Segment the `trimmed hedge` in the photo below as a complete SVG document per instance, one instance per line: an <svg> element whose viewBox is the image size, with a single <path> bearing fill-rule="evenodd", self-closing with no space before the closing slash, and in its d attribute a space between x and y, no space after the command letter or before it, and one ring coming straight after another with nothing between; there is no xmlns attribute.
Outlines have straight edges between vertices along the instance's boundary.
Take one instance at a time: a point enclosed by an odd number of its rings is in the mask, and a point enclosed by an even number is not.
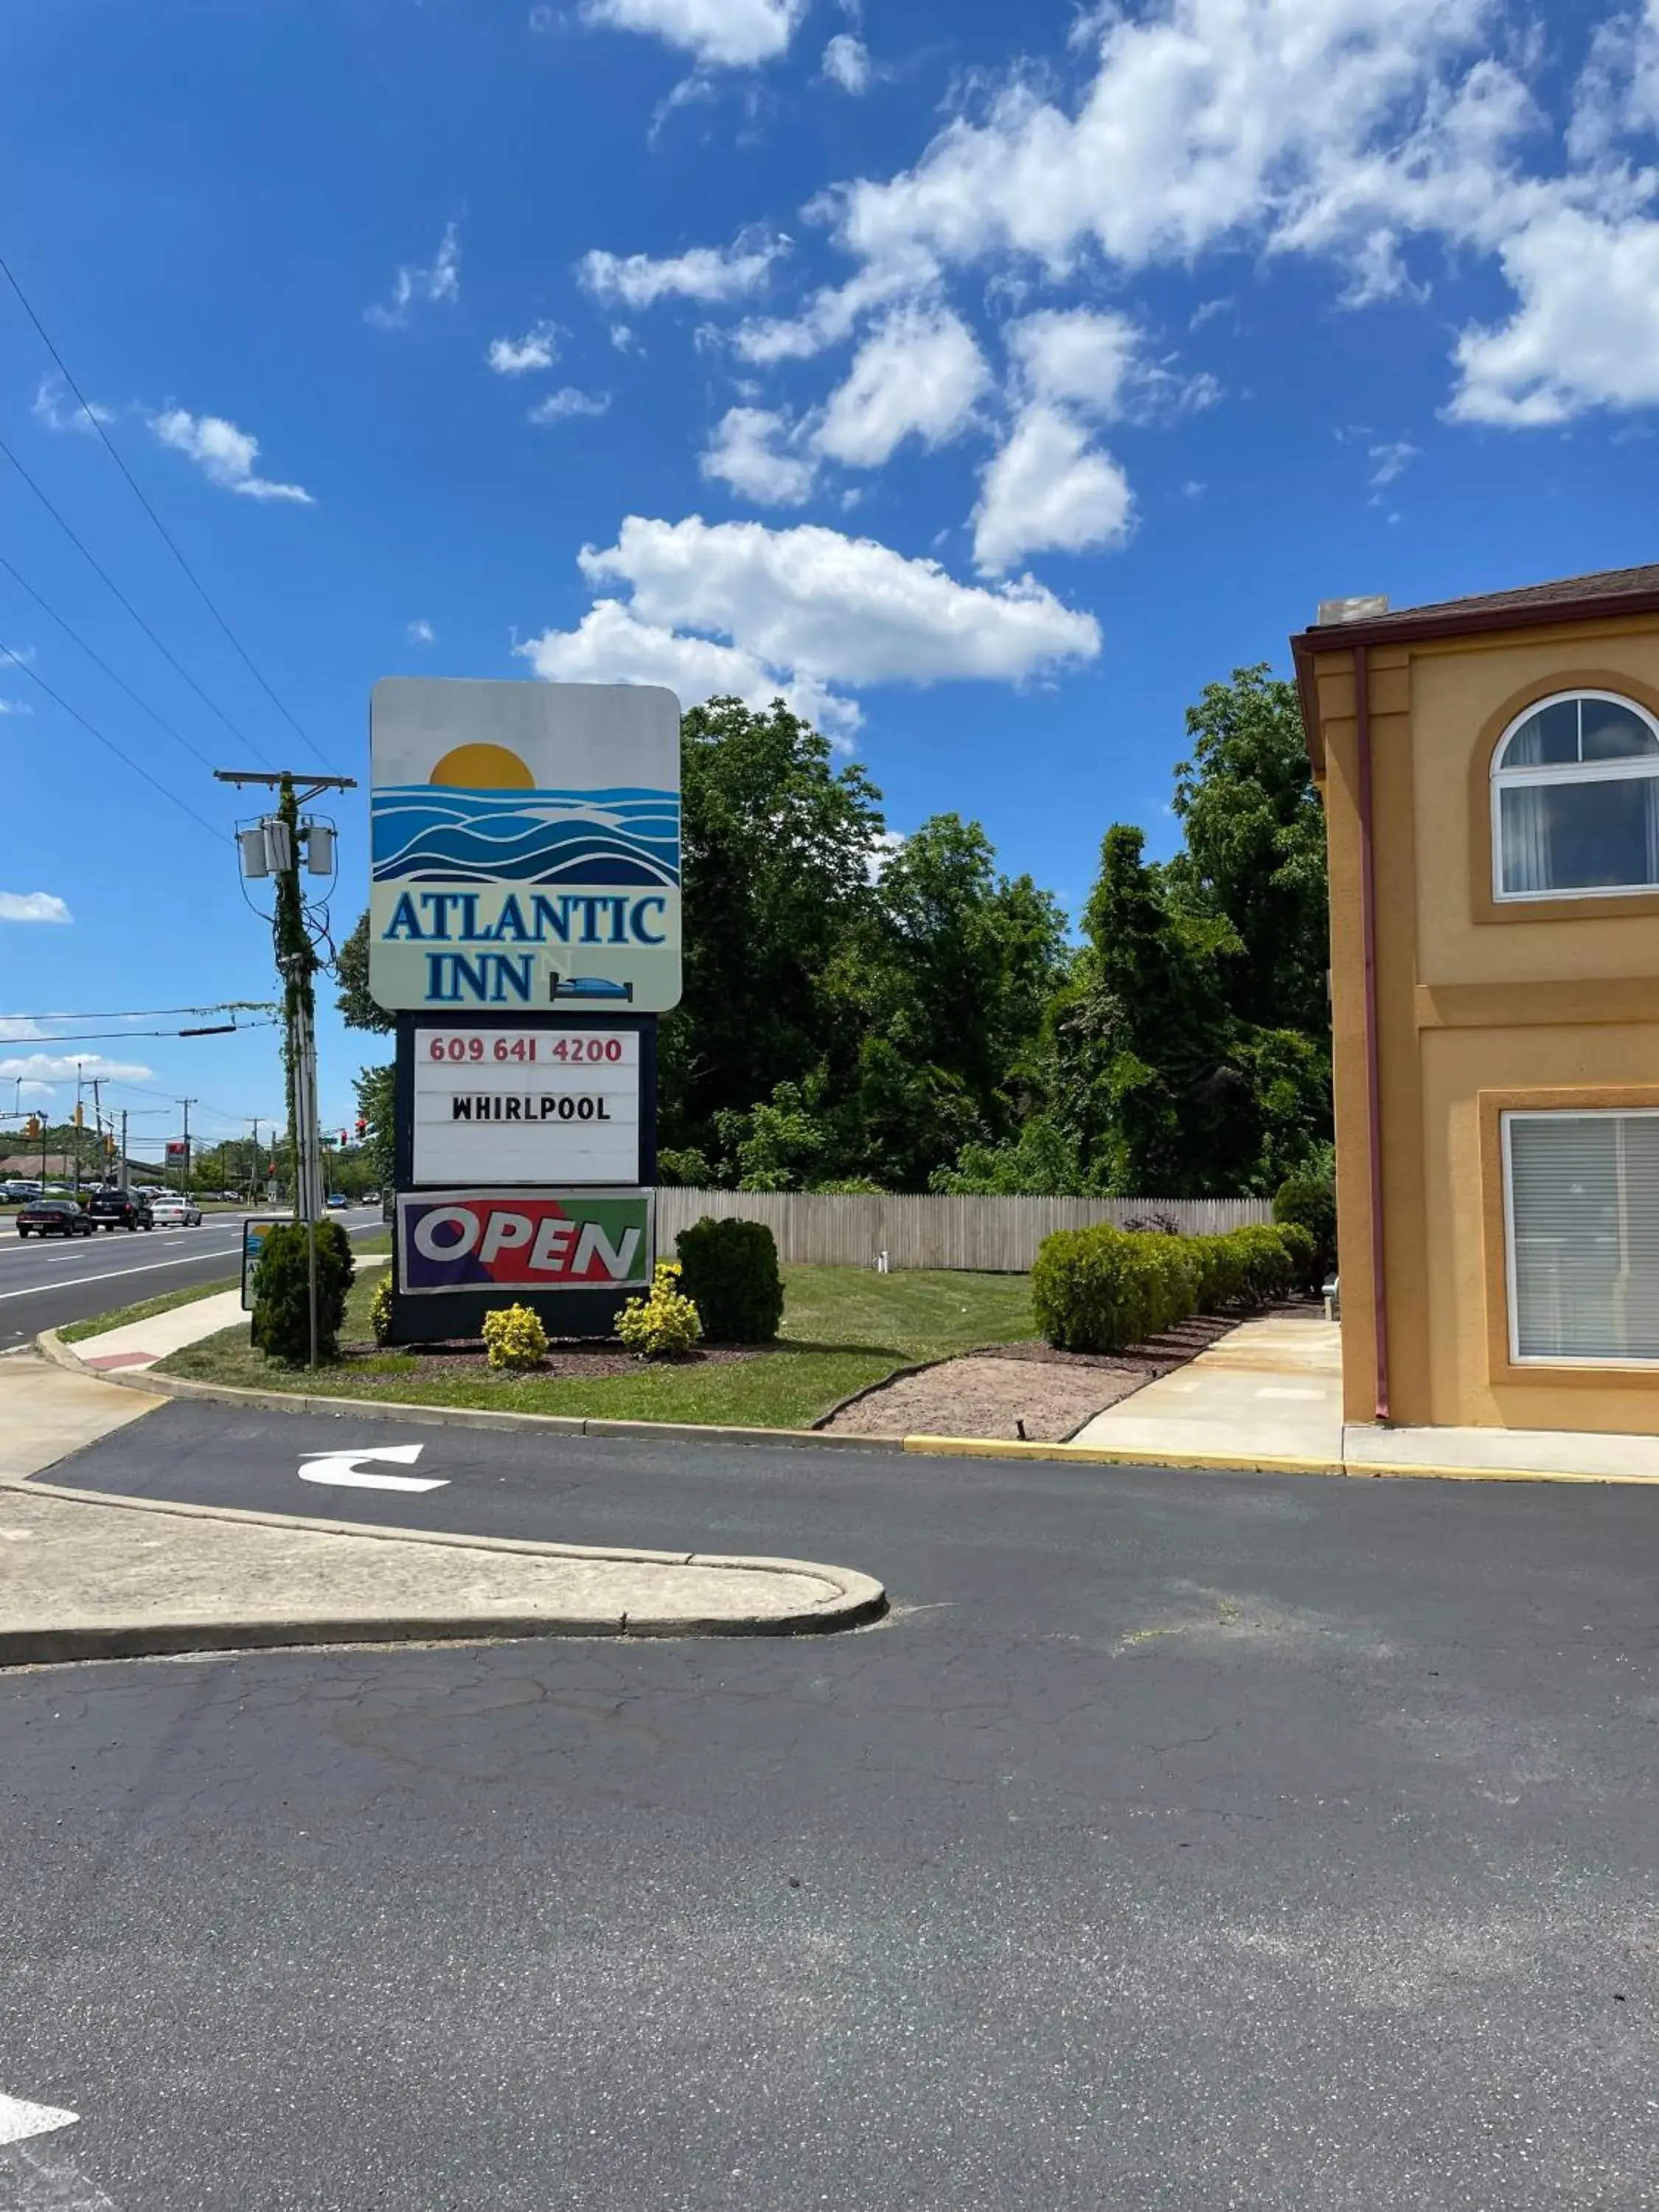
<svg viewBox="0 0 1659 2212"><path fill-rule="evenodd" d="M1214 1236L1189 1237L1105 1226L1054 1233L1044 1240L1032 1273L1033 1304L1039 1327L1048 1341L1058 1348L1098 1352L1119 1352L1161 1333L1198 1311L1251 1310L1285 1297L1306 1272L1309 1233L1297 1224L1286 1230L1261 1224Z"/></svg>
<svg viewBox="0 0 1659 2212"><path fill-rule="evenodd" d="M765 1224L738 1218L703 1218L678 1235L676 1242L680 1267L678 1291L696 1305L704 1337L717 1343L767 1343L775 1339L785 1304L774 1234Z"/></svg>

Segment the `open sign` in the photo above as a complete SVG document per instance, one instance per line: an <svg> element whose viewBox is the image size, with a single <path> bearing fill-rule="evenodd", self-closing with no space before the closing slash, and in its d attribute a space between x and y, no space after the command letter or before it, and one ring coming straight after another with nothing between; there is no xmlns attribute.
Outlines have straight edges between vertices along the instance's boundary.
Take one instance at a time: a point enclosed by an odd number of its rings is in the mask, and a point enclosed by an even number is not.
<svg viewBox="0 0 1659 2212"><path fill-rule="evenodd" d="M408 1296L486 1288L622 1290L648 1285L652 1272L653 1204L649 1192L570 1190L508 1193L433 1192L399 1194L397 1203L398 1288Z"/></svg>

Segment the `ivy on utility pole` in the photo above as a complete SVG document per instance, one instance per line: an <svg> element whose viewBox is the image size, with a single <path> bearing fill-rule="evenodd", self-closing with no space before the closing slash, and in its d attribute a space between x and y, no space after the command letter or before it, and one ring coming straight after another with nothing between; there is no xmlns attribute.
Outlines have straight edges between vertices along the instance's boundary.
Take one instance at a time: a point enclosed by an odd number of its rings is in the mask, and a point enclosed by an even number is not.
<svg viewBox="0 0 1659 2212"><path fill-rule="evenodd" d="M331 873L333 830L328 824L301 821L301 807L324 791L356 788L355 778L307 775L304 792L296 791L293 772L215 771L216 779L240 786L250 783L276 790L276 811L239 836L244 873L254 878L273 878L276 895L272 916L276 966L283 985L288 1117L294 1158L295 1218L307 1225L309 1261L310 1366L317 1365L318 1334L315 1230L324 1204L318 1146L313 977L319 963L307 926L300 883L301 847L313 872Z"/></svg>

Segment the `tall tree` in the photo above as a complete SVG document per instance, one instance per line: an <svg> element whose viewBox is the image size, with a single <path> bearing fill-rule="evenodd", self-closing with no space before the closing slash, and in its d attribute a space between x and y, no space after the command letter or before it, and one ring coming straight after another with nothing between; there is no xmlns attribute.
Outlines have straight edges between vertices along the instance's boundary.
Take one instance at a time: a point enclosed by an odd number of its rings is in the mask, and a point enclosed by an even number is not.
<svg viewBox="0 0 1659 2212"><path fill-rule="evenodd" d="M1255 1025L1297 1030L1321 1038L1329 1031L1325 978L1328 962L1325 842L1322 809L1311 775L1296 690L1261 664L1235 670L1230 684L1208 684L1185 718L1193 757L1177 765L1173 807L1184 831L1185 848L1166 869L1171 893L1187 910L1225 918L1243 946L1243 958L1230 980L1230 999L1239 1018Z"/></svg>
<svg viewBox="0 0 1659 2212"><path fill-rule="evenodd" d="M708 1146L717 1142L716 1115L745 1112L785 1082L798 1082L818 1066L830 1046L832 1011L823 981L863 921L871 902L870 864L884 828L878 792L858 765L835 766L828 741L779 702L760 714L728 697L688 711L682 722L684 984L680 1006L662 1022L660 1103L662 1139L672 1146Z"/></svg>

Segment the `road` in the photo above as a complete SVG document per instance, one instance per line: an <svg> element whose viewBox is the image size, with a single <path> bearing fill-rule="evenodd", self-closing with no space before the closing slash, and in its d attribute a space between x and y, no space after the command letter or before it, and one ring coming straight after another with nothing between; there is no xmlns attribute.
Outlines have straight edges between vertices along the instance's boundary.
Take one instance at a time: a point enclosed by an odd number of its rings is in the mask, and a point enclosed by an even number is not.
<svg viewBox="0 0 1659 2212"><path fill-rule="evenodd" d="M199 1228L157 1229L152 1232L102 1231L87 1238L18 1238L9 1223L0 1232L0 1351L31 1339L40 1332L169 1291L238 1275L242 1237L241 1215L207 1214ZM382 1226L379 1208L353 1208L338 1215L356 1237Z"/></svg>
<svg viewBox="0 0 1659 2212"><path fill-rule="evenodd" d="M489 1533L803 1553L878 1573L896 1599L889 1622L836 1638L343 1652L44 1669L0 1680L0 1992L6 2092L83 2116L58 2136L84 2194L15 2198L145 2212L773 2212L785 2204L942 2212L1547 2212L1651 2206L1655 2193L1659 1500L1651 1492L1235 1476L456 1431L174 1404L59 1467L66 1482ZM411 1441L443 1490L393 1498L301 1485L306 1455Z"/></svg>

